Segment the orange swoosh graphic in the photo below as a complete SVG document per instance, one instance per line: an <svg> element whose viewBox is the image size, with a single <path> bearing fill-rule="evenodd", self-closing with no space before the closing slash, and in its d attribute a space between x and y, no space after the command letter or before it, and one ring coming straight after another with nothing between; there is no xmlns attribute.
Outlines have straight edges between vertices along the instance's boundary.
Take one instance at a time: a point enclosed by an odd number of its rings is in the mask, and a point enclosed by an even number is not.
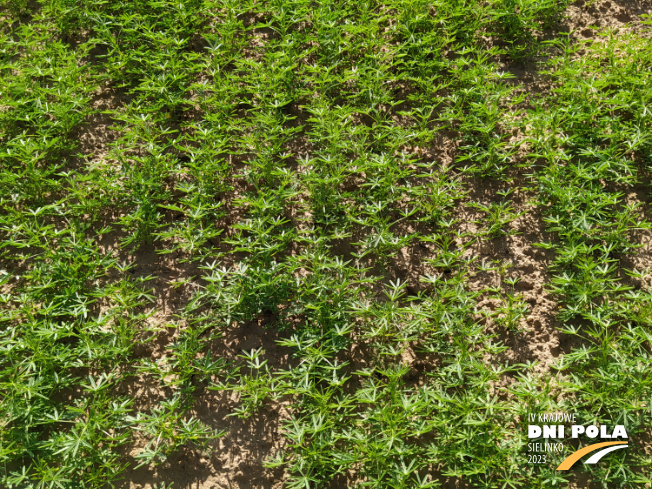
<svg viewBox="0 0 652 489"><path fill-rule="evenodd" d="M574 463L588 453L592 452L600 448L615 445L626 445L628 442L604 442L587 446L575 452L569 456L558 466L556 470L567 470L571 468Z"/></svg>

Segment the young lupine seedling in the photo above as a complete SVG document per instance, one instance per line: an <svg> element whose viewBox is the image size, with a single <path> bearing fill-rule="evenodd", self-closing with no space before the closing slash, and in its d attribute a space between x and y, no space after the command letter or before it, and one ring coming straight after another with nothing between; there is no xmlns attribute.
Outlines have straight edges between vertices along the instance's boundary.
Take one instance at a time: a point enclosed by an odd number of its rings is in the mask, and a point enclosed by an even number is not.
<svg viewBox="0 0 652 489"><path fill-rule="evenodd" d="M503 201L499 203L492 203L487 205L479 203L470 203L471 206L485 213L485 219L481 221L477 221L478 224L484 224L482 234L493 238L501 236L518 234L518 230L505 228L513 221L524 214L524 212L519 213L515 212L512 205L507 201Z"/></svg>
<svg viewBox="0 0 652 489"><path fill-rule="evenodd" d="M278 389L267 364L267 360L262 360L261 357L265 352L261 349L242 352L244 353L238 357L245 361L245 365L236 367L233 371L228 374L229 378L238 379L238 384L232 385L227 381L227 383L215 385L210 389L221 390L231 390L240 393L240 407L234 410L233 415L243 418L247 418L255 414L260 407L268 398L272 398L278 395ZM239 373L244 369L248 370L250 373Z"/></svg>
<svg viewBox="0 0 652 489"><path fill-rule="evenodd" d="M151 463L163 463L169 454L188 444L192 445L203 451L208 451L210 441L224 434L210 428L197 419L192 417L187 418L183 416L185 410L182 408L180 396L176 396L169 400L163 401L152 410L151 414L138 413L135 417L131 416L127 418L133 425L134 429L142 431L149 436L150 440L140 453L136 454L136 459L141 461L139 466Z"/></svg>

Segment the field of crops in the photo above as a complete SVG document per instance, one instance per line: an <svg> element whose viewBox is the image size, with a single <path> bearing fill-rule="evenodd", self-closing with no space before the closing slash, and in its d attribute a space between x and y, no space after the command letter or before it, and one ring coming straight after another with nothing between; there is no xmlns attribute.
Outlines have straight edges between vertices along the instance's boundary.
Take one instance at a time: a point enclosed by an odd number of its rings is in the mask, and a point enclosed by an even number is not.
<svg viewBox="0 0 652 489"><path fill-rule="evenodd" d="M0 487L12 489L195 488L199 489L648 488L652 485L652 45L652 0L326 0L1 0L0 5ZM583 425L626 426L629 445L594 464L577 463L570 471L556 471L559 462L590 439L568 440L563 450L533 464L529 458L527 420L530 413L574 413Z"/></svg>

